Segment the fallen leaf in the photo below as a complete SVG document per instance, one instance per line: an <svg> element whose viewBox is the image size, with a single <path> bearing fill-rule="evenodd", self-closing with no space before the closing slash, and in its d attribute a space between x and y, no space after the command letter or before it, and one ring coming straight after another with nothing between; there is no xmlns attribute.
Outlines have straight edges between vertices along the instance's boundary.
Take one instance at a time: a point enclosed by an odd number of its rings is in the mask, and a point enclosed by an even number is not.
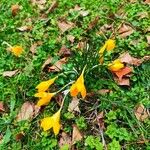
<svg viewBox="0 0 150 150"><path fill-rule="evenodd" d="M69 57L71 54L70 49L68 49L64 44L59 51L59 56L62 57Z"/></svg>
<svg viewBox="0 0 150 150"><path fill-rule="evenodd" d="M61 71L64 64L66 64L67 60L67 58L65 57L59 60L52 66L48 68L48 71L51 72L57 72Z"/></svg>
<svg viewBox="0 0 150 150"><path fill-rule="evenodd" d="M80 114L79 103L79 99L77 97L73 97L72 101L71 102L68 107L68 111L71 112L79 112Z"/></svg>
<svg viewBox="0 0 150 150"><path fill-rule="evenodd" d="M31 53L34 54L36 53L36 50L38 46L42 45L42 41L38 41L36 42L35 42L31 45L30 50Z"/></svg>
<svg viewBox="0 0 150 150"><path fill-rule="evenodd" d="M20 9L20 6L17 4L15 4L11 6L11 11L13 16L16 16Z"/></svg>
<svg viewBox="0 0 150 150"><path fill-rule="evenodd" d="M49 56L47 60L46 58L46 60L43 64L41 68L42 68L42 70L48 65L51 63L53 58L50 56Z"/></svg>
<svg viewBox="0 0 150 150"><path fill-rule="evenodd" d="M150 0L145 0L144 3L146 4L150 4Z"/></svg>
<svg viewBox="0 0 150 150"><path fill-rule="evenodd" d="M23 132L19 132L21 133L16 134L15 138L17 142L18 141L19 141L23 138L25 134Z"/></svg>
<svg viewBox="0 0 150 150"><path fill-rule="evenodd" d="M73 125L73 129L72 138L72 145L76 143L78 141L82 140L83 137L81 133L76 125Z"/></svg>
<svg viewBox="0 0 150 150"><path fill-rule="evenodd" d="M99 20L99 16L96 16L95 19L90 22L88 26L87 30L90 30L94 28L97 24Z"/></svg>
<svg viewBox="0 0 150 150"><path fill-rule="evenodd" d="M131 56L128 52L123 53L122 56L121 54L119 58L122 63L126 63L132 65L139 66L143 61L140 59L135 58Z"/></svg>
<svg viewBox="0 0 150 150"><path fill-rule="evenodd" d="M126 66L126 67L118 71L112 72L119 78L117 79L122 80L123 76L124 76L132 72L132 68Z"/></svg>
<svg viewBox="0 0 150 150"><path fill-rule="evenodd" d="M150 45L150 36L146 36L148 44Z"/></svg>
<svg viewBox="0 0 150 150"><path fill-rule="evenodd" d="M63 132L62 133L59 141L59 145L60 149L63 148L64 145L68 145L69 149L71 148L71 138L67 133Z"/></svg>
<svg viewBox="0 0 150 150"><path fill-rule="evenodd" d="M149 115L148 111L144 106L143 104L138 104L135 108L134 113L136 117L139 121L143 121L149 117Z"/></svg>
<svg viewBox="0 0 150 150"><path fill-rule="evenodd" d="M96 118L97 122L98 125L101 130L104 130L105 129L104 122L104 112L103 111L99 113Z"/></svg>
<svg viewBox="0 0 150 150"><path fill-rule="evenodd" d="M125 86L130 86L130 79L128 78L123 78L120 80L116 77L114 77L114 79L118 85Z"/></svg>
<svg viewBox="0 0 150 150"><path fill-rule="evenodd" d="M7 71L3 72L3 76L6 77L11 77L17 74L18 72L18 68L17 70L11 71Z"/></svg>
<svg viewBox="0 0 150 150"><path fill-rule="evenodd" d="M107 89L100 89L102 90L98 90L97 93L103 95L104 95L111 92L111 90Z"/></svg>
<svg viewBox="0 0 150 150"><path fill-rule="evenodd" d="M58 6L58 1L55 0L55 2L54 0L49 8L46 13L48 14L54 11L54 8L55 10Z"/></svg>
<svg viewBox="0 0 150 150"><path fill-rule="evenodd" d="M1 100L0 103L0 112L5 112L4 104Z"/></svg>
<svg viewBox="0 0 150 150"><path fill-rule="evenodd" d="M67 40L71 42L71 43L75 43L74 42L75 37L72 35L67 35Z"/></svg>
<svg viewBox="0 0 150 150"><path fill-rule="evenodd" d="M84 49L86 45L86 43L81 41L77 44L77 48L80 49Z"/></svg>
<svg viewBox="0 0 150 150"><path fill-rule="evenodd" d="M128 25L124 24L123 23L119 30L119 36L122 38L124 38L132 34L134 31L135 30L131 29L133 28Z"/></svg>
<svg viewBox="0 0 150 150"><path fill-rule="evenodd" d="M137 15L138 18L139 16L139 19L148 18L148 12L144 11L146 12L139 12Z"/></svg>
<svg viewBox="0 0 150 150"><path fill-rule="evenodd" d="M20 111L17 116L16 120L18 121L27 120L31 120L35 117L36 117L39 112L40 108L40 107L35 106L34 104L28 101L26 102L22 105L22 106Z"/></svg>
<svg viewBox="0 0 150 150"><path fill-rule="evenodd" d="M74 27L74 23L70 22L62 21L58 21L58 26L62 33L63 33L68 30L72 29Z"/></svg>
<svg viewBox="0 0 150 150"><path fill-rule="evenodd" d="M32 26L24 26L17 28L17 29L22 32L27 31L31 31L32 30Z"/></svg>
<svg viewBox="0 0 150 150"><path fill-rule="evenodd" d="M45 8L44 4L45 5L46 4L46 0L31 0L31 2L33 5L37 5L40 10L44 10Z"/></svg>

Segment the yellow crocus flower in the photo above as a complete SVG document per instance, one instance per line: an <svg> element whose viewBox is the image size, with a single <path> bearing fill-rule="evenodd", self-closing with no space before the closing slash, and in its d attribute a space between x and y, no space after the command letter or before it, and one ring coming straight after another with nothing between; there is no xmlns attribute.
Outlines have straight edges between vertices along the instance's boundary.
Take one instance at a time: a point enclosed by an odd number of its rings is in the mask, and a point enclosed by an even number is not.
<svg viewBox="0 0 150 150"><path fill-rule="evenodd" d="M38 92L45 92L49 87L49 86L53 84L57 77L55 77L49 80L45 81L44 81L37 85L36 88L37 90L38 88Z"/></svg>
<svg viewBox="0 0 150 150"><path fill-rule="evenodd" d="M59 132L61 127L60 120L60 115L61 109L59 109L53 116L49 117L47 117L41 120L41 127L42 127L44 131L46 131L52 128L53 128L53 131L56 136Z"/></svg>
<svg viewBox="0 0 150 150"><path fill-rule="evenodd" d="M70 92L71 96L75 97L76 95L77 97L78 93L81 93L82 98L85 98L86 94L86 89L84 83L84 75L83 77L84 73L86 67L85 66L81 74L74 84L73 83L70 89Z"/></svg>
<svg viewBox="0 0 150 150"><path fill-rule="evenodd" d="M23 48L20 46L14 46L10 48L10 50L14 55L18 57L19 56L20 56L23 51Z"/></svg>
<svg viewBox="0 0 150 150"><path fill-rule="evenodd" d="M117 59L112 62L113 63L108 64L108 69L112 71L113 72L118 71L123 68L124 68L124 64L118 59Z"/></svg>
<svg viewBox="0 0 150 150"><path fill-rule="evenodd" d="M38 97L41 99L37 102L37 106L42 107L40 106L47 105L51 100L51 98L57 93L50 93L44 92L41 92L37 93L33 96Z"/></svg>

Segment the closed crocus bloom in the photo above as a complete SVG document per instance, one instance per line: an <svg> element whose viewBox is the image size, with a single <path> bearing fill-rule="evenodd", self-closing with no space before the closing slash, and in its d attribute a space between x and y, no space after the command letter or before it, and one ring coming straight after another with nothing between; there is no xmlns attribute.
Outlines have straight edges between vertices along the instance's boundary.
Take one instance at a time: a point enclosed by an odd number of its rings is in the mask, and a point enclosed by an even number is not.
<svg viewBox="0 0 150 150"><path fill-rule="evenodd" d="M53 116L49 117L47 117L41 120L41 127L42 127L44 131L46 131L52 128L53 128L53 131L56 136L59 132L61 127L60 120L60 115L61 109L58 109L60 110L56 112Z"/></svg>
<svg viewBox="0 0 150 150"><path fill-rule="evenodd" d="M44 92L41 92L37 93L33 96L38 97L41 99L37 102L37 106L41 107L42 106L47 105L51 100L51 98L57 93L50 93Z"/></svg>
<svg viewBox="0 0 150 150"><path fill-rule="evenodd" d="M85 98L86 94L86 89L84 83L84 78L83 74L84 76L85 66L81 74L75 83L73 84L72 85L70 89L70 92L71 96L75 97L76 96L80 93L81 93L82 98Z"/></svg>
<svg viewBox="0 0 150 150"><path fill-rule="evenodd" d="M18 57L19 56L20 56L23 51L23 48L20 46L14 46L10 48L11 51L14 55Z"/></svg>
<svg viewBox="0 0 150 150"><path fill-rule="evenodd" d="M49 80L45 81L44 81L37 85L36 88L37 90L38 88L38 92L45 92L49 87L49 86L53 84L57 77L55 77Z"/></svg>
<svg viewBox="0 0 150 150"><path fill-rule="evenodd" d="M124 64L118 59L114 60L112 63L108 64L109 71L110 70L113 72L118 71L123 68L124 68Z"/></svg>

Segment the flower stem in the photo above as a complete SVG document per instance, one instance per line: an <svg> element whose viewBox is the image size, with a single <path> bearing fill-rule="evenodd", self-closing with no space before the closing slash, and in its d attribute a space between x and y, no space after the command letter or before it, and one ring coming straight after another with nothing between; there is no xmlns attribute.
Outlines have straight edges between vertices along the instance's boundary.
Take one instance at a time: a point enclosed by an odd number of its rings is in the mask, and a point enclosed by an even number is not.
<svg viewBox="0 0 150 150"><path fill-rule="evenodd" d="M3 41L2 45L6 44L8 47L12 48L12 46L8 43L5 41Z"/></svg>

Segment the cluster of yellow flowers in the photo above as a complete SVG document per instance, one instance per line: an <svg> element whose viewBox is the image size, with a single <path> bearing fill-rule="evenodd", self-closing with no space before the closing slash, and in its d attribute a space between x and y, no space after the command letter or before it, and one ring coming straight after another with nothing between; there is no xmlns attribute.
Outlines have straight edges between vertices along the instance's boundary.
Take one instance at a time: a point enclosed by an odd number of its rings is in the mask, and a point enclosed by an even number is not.
<svg viewBox="0 0 150 150"><path fill-rule="evenodd" d="M48 89L55 81L58 77L58 76L49 80L41 82L36 88L39 91L33 96L40 98L37 103L37 106L42 107L40 106L48 105L48 104L51 100L52 97L57 94L60 90L56 92L50 93L45 91L49 90ZM57 135L59 133L61 125L60 122L60 114L62 107L62 105L59 110L52 116L51 117L47 117L41 120L41 127L42 127L44 131L46 131L52 128L55 135ZM84 83L84 72L86 67L85 66L81 74L78 79L74 82L70 88L70 95L74 97L81 93L82 98L85 98L86 96L86 89ZM63 101L62 104L63 106Z"/></svg>
<svg viewBox="0 0 150 150"><path fill-rule="evenodd" d="M41 82L40 84L36 86L36 88L38 91L34 96L39 98L37 105L39 107L46 105L48 105L52 98L54 96L62 90L63 88L56 92L53 92L51 93L47 91L49 88L55 81L58 77L58 76L55 77L49 80ZM42 127L44 131L46 131L52 128L55 135L57 135L59 132L61 127L60 120L60 115L61 111L64 101L65 98L64 98L61 105L60 109L53 115L51 117L47 117L41 120L41 127ZM85 66L81 74L78 78L71 86L69 90L71 96L74 97L78 95L80 93L83 99L86 97L86 89L84 83L84 74L86 66ZM106 52L111 51L115 48L115 40L110 39L105 42L105 43L99 51L100 57L100 64L102 64L104 60L104 53L106 49ZM113 63L108 64L108 69L112 71L117 71L123 68L124 66L124 64L118 59L117 59L112 62ZM67 85L63 86L66 87L66 86Z"/></svg>

